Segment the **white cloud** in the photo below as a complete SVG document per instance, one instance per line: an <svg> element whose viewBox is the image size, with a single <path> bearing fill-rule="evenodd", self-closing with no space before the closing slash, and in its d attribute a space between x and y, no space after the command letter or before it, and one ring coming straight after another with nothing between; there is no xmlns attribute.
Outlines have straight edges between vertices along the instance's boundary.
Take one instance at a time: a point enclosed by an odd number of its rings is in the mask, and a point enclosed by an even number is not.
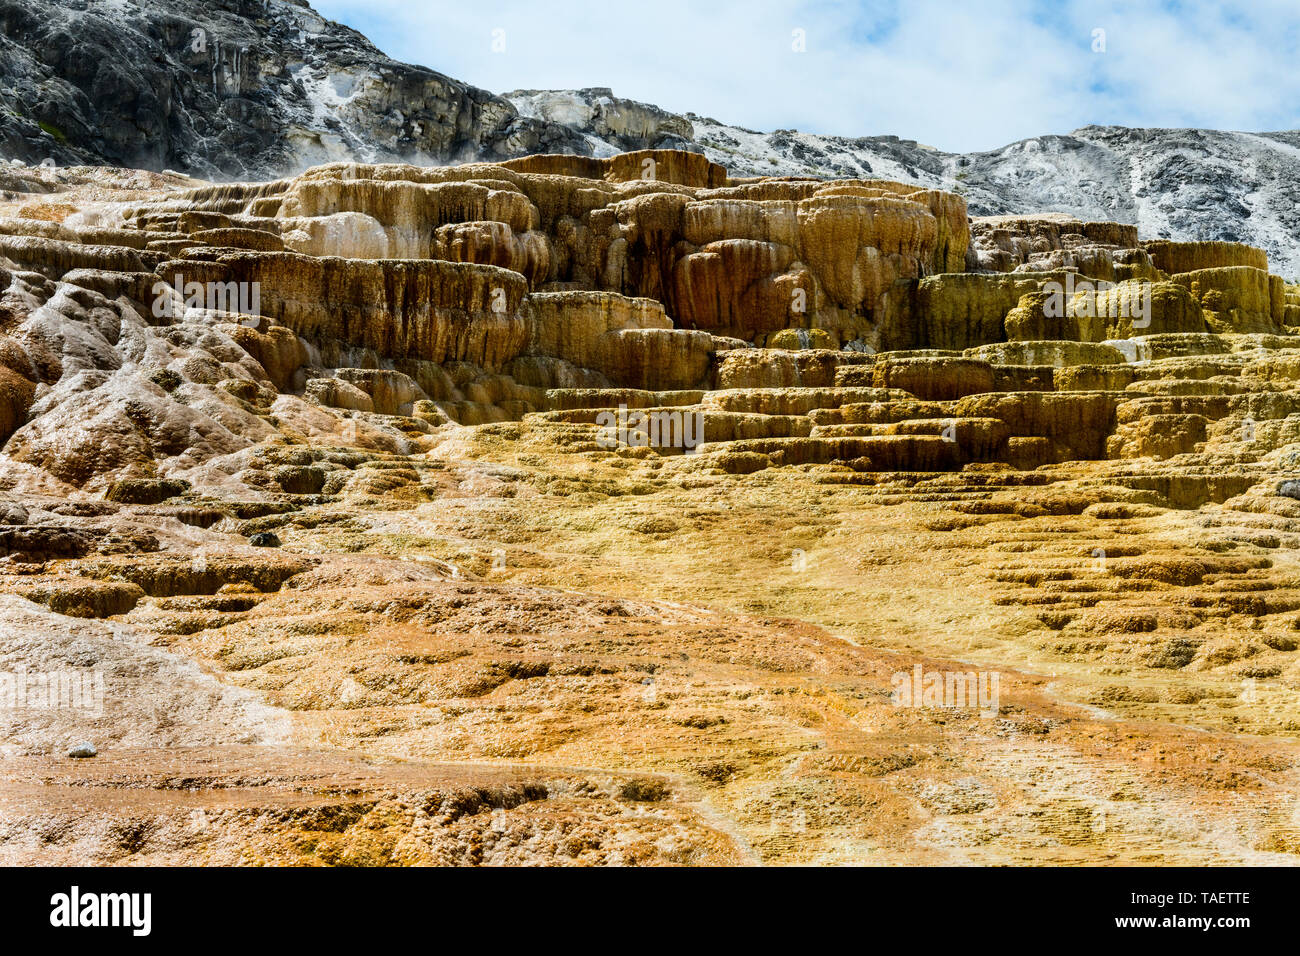
<svg viewBox="0 0 1300 956"><path fill-rule="evenodd" d="M791 128L849 136L890 133L954 150L991 149L1028 136L1066 132L1090 123L1266 130L1300 126L1300 6L1292 0L1248 0L1242 3L1051 0L874 0L870 2L779 2L773 0L631 3L585 0L548 4L519 0L428 5L418 0L315 0L318 11L364 32L386 53L497 92L520 88L612 87L617 94L683 112L690 110L756 129ZM794 29L806 30L806 53L790 49ZM1093 53L1093 29L1106 30L1106 53ZM505 51L491 52L495 29L504 30Z"/></svg>

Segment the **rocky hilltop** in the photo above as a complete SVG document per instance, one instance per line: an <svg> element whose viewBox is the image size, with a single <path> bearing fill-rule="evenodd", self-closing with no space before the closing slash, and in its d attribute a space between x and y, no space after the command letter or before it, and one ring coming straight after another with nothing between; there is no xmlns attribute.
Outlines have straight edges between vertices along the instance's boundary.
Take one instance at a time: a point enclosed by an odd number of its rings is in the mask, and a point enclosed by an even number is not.
<svg viewBox="0 0 1300 956"><path fill-rule="evenodd" d="M0 658L5 672L98 671L105 686L101 710L9 710L0 781L0 861L309 863L1292 862L1300 847L1295 797L1300 592L1290 556L1300 541L1300 296L1252 245L1153 239L1129 224L1036 213L972 218L962 195L887 178L740 177L696 151L649 149L607 156L550 155L450 166L344 162L261 183L199 183L177 176L98 168L10 169L0 213ZM999 682L1001 698L973 706L901 702L898 681L956 672Z"/></svg>
<svg viewBox="0 0 1300 956"><path fill-rule="evenodd" d="M1029 210L1137 225L1144 236L1181 241L1240 241L1266 250L1278 275L1300 278L1295 239L1300 230L1300 134L1087 127L1065 136L1041 136L983 153L950 154L893 136L842 137L782 130L764 134L693 114L680 115L620 97L607 89L515 91L498 96L429 70L389 60L359 33L325 19L297 0L0 0L0 158L174 170L211 179L269 179L332 161L403 162L424 165L503 159L538 153L566 153L604 158L626 150L659 148L695 151L739 176L798 176L884 179L960 193L976 215L1019 214Z"/></svg>
<svg viewBox="0 0 1300 956"><path fill-rule="evenodd" d="M1269 252L1276 271L1293 279L1300 277L1296 240L1300 231L1300 132L1249 133L1190 129L1137 129L1090 126L1066 135L1038 136L987 152L949 153L891 135L862 137L824 136L786 129L764 134L691 113L680 115L616 96L609 88L571 91L516 91L504 94L524 115L566 125L585 135L594 155L608 155L628 148L690 148L729 168L735 176L877 177L959 192L976 215L1019 214L1026 210L1053 211L1086 220L1110 220L1138 226L1145 236L1183 241L1232 241L1250 243Z"/></svg>
<svg viewBox="0 0 1300 956"><path fill-rule="evenodd" d="M3 0L0 4L0 155L34 164L50 159L61 165L88 163L156 170L172 169L216 179L267 178L331 160L354 159L432 164L551 151L584 151L582 136L567 128L522 117L505 100L427 69L392 61L355 31L320 17L306 3L287 0Z"/></svg>

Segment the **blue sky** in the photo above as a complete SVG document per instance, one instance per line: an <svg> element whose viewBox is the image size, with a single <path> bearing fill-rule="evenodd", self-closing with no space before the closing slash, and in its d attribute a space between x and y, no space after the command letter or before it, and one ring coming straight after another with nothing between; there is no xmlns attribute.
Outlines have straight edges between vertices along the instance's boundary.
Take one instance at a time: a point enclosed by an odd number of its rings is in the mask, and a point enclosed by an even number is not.
<svg viewBox="0 0 1300 956"><path fill-rule="evenodd" d="M856 2L777 0L549 0L312 0L317 11L361 31L390 56L431 68L498 93L520 88L547 89L608 86L618 95L763 131L785 128L848 136L894 134L953 151L992 149L1034 135L1068 132L1085 125L1186 126L1258 131L1300 128L1300 0L1058 0L860 0Z"/></svg>

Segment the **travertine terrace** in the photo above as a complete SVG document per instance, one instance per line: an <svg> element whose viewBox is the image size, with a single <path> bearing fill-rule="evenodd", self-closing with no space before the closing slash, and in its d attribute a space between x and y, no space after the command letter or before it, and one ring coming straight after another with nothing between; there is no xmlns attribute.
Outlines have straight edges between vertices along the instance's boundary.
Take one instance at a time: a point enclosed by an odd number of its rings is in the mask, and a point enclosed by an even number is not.
<svg viewBox="0 0 1300 956"><path fill-rule="evenodd" d="M8 709L0 772L0 861L111 863L1291 863L1300 849L1295 739L1300 733L1300 476L1300 293L1269 272L1265 253L1241 244L1147 241L1131 226L1046 215L971 219L961 196L887 181L735 178L697 153L650 149L602 159L555 155L450 167L330 164L278 182L214 185L127 170L6 168L0 184L0 671L94 669L104 675L103 711ZM895 674L994 671L1002 683L995 710L898 706ZM609 440L609 415L697 415L704 443L692 448ZM65 756L81 740L95 743L93 760Z"/></svg>

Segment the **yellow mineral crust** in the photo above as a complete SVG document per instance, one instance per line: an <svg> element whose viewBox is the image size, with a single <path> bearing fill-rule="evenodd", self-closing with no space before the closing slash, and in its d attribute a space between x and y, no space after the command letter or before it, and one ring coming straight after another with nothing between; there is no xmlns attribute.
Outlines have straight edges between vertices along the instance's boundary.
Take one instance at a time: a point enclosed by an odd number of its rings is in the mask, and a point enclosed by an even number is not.
<svg viewBox="0 0 1300 956"><path fill-rule="evenodd" d="M14 710L0 763L0 863L193 864L1293 864L1300 849L1295 784L1300 726L1300 594L1293 555L1300 546L1300 296L1245 245L1144 240L1135 226L1038 213L971 219L961 196L886 180L737 179L696 153L651 149L607 158L544 156L444 168L335 162L277 182L212 184L127 170L58 169L0 203L0 651L10 671L96 670L105 690L93 719L74 708ZM99 756L69 761L68 748L90 738Z"/></svg>

